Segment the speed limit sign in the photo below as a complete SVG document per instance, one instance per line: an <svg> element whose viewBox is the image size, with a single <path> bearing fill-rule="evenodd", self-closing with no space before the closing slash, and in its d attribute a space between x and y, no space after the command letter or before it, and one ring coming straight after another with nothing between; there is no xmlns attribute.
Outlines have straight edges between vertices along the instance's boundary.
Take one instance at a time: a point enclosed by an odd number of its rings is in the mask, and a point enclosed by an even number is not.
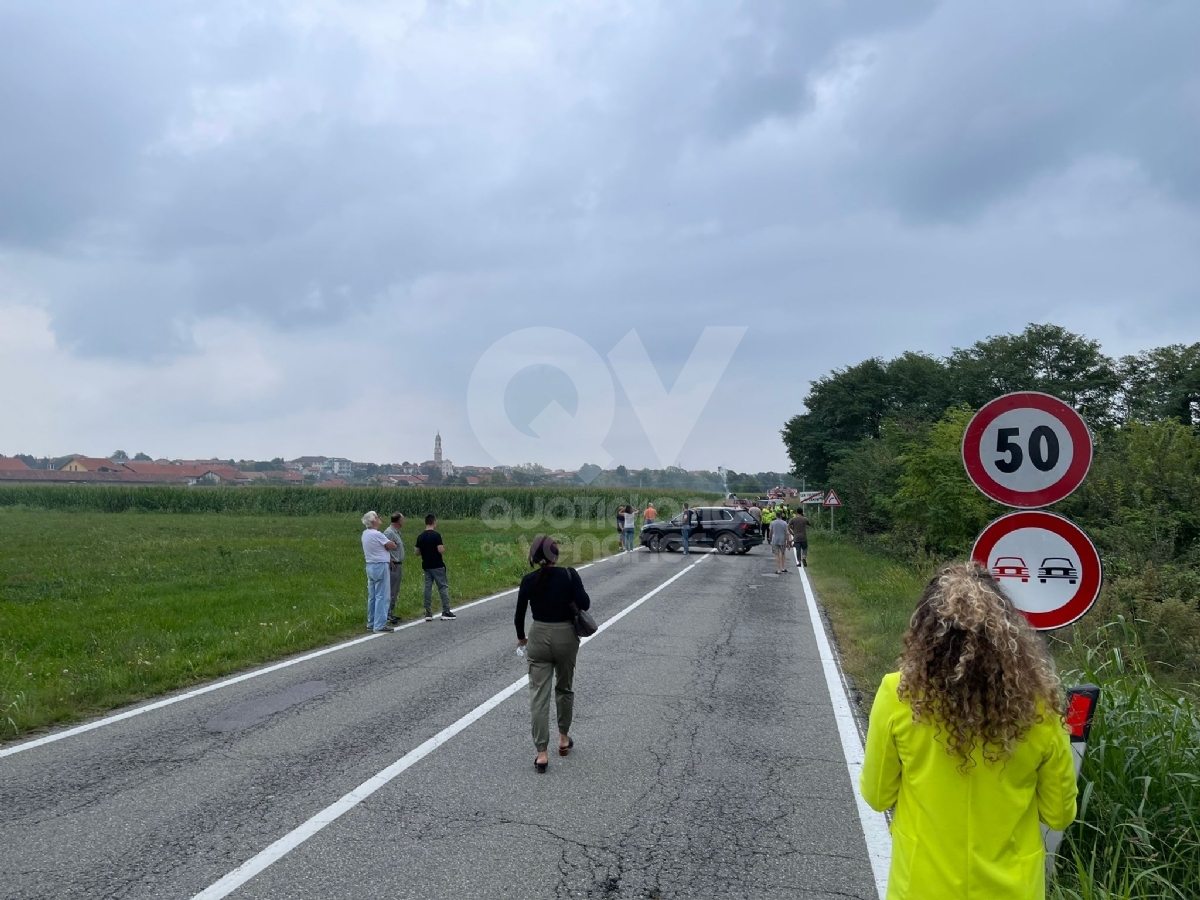
<svg viewBox="0 0 1200 900"><path fill-rule="evenodd" d="M1072 407L1055 397L1037 392L1016 392L1001 397L983 406L972 419L965 432L962 449L965 468L973 483L988 497L1008 506L1027 509L1050 505L1067 497L1083 482L1092 461L1092 439L1087 425Z"/></svg>

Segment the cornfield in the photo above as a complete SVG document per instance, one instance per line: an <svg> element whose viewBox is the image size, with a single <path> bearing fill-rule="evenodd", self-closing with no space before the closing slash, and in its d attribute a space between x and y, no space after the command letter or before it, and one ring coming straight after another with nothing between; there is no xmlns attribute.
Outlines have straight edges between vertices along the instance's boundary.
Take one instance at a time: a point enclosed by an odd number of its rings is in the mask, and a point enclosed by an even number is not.
<svg viewBox="0 0 1200 900"><path fill-rule="evenodd" d="M128 511L292 516L359 513L374 509L384 515L398 509L410 518L432 513L442 519L487 518L496 520L541 517L566 520L593 519L600 521L614 518L618 506L629 503L640 509L652 501L663 515L672 515L686 503L710 502L720 496L683 490L572 487L500 488L458 487L394 488L244 487L104 486L49 485L0 487L0 506L115 513Z"/></svg>

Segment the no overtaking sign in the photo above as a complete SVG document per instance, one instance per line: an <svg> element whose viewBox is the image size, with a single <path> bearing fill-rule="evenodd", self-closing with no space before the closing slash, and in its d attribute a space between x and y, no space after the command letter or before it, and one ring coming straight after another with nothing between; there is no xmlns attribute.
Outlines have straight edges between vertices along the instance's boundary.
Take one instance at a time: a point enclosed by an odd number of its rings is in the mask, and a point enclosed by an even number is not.
<svg viewBox="0 0 1200 900"><path fill-rule="evenodd" d="M987 569L1035 629L1048 630L1063 627L1077 620L1091 608L1099 593L1102 580L1101 560L1095 546L1080 528L1065 518L1045 511L1019 511L1004 516L988 525L976 541L972 551L972 558Z"/></svg>

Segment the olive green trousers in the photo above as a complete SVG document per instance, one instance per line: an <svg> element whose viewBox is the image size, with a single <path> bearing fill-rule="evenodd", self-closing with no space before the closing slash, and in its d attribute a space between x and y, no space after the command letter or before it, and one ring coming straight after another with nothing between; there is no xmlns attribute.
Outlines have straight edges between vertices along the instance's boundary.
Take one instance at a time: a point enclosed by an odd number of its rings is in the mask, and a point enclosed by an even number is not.
<svg viewBox="0 0 1200 900"><path fill-rule="evenodd" d="M529 669L532 737L538 752L546 751L550 742L549 713L552 683L556 709L559 734L568 734L572 722L574 694L573 687L575 666L580 642L572 623L550 623L534 621L528 633L527 656Z"/></svg>

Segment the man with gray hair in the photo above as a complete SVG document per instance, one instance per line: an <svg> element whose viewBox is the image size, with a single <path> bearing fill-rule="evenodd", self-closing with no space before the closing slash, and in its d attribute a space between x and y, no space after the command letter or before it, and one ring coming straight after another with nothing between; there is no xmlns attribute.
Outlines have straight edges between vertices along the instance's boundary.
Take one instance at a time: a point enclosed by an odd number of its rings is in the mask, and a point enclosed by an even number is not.
<svg viewBox="0 0 1200 900"><path fill-rule="evenodd" d="M387 625L396 626L400 620L395 614L395 608L402 577L405 554L401 531L404 523L404 516L399 512L393 512L390 518L392 522L383 534L397 546L390 551L389 574L389 596Z"/></svg>
<svg viewBox="0 0 1200 900"><path fill-rule="evenodd" d="M387 633L395 631L387 622L388 608L390 551L396 550L397 544L379 530L382 522L377 512L371 511L362 516L362 523L365 529L361 540L365 558L368 583L367 628L376 633Z"/></svg>

